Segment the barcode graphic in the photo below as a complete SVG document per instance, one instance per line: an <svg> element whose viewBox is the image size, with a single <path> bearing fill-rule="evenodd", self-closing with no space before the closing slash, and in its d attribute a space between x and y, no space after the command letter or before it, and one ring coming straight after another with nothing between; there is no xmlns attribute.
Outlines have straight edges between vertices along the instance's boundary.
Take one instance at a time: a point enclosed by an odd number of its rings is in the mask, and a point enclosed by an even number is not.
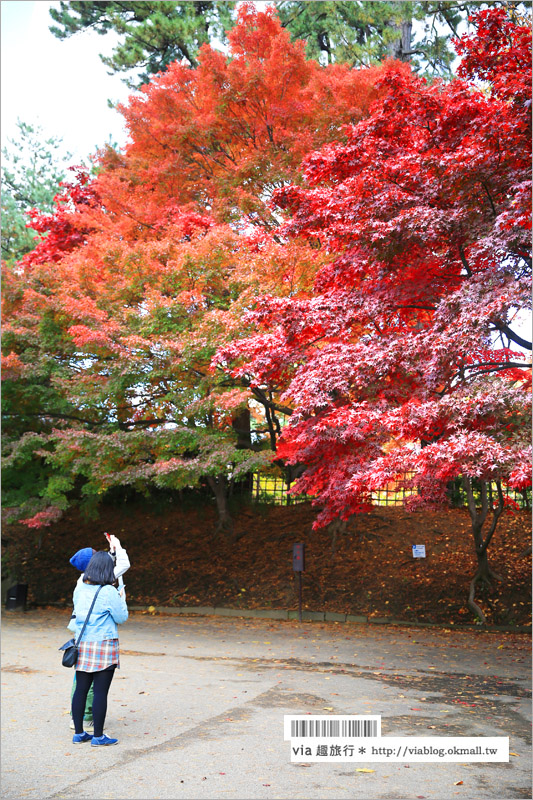
<svg viewBox="0 0 533 800"><path fill-rule="evenodd" d="M379 732L378 721L375 719L332 719L325 718L321 719L291 719L290 724L290 737L295 739L302 738L322 737L323 738L348 738L379 737Z"/></svg>

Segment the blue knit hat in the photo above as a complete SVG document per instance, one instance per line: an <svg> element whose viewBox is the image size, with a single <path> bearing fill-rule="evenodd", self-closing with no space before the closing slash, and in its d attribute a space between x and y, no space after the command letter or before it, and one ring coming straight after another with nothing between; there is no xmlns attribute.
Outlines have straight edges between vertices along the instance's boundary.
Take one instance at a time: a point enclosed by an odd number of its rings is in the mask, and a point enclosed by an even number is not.
<svg viewBox="0 0 533 800"><path fill-rule="evenodd" d="M89 547L80 550L76 552L72 558L70 559L70 563L81 572L85 572L86 568L94 553L93 549Z"/></svg>

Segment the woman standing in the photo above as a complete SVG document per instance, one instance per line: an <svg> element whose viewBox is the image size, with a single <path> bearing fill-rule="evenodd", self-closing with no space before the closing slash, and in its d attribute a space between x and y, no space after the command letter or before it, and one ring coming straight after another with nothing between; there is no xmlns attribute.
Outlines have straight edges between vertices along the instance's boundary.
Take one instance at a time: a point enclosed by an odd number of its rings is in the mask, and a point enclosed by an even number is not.
<svg viewBox="0 0 533 800"><path fill-rule="evenodd" d="M75 727L74 744L90 741L92 746L113 745L119 741L104 735L103 731L107 707L107 695L116 668L119 664L119 647L117 625L126 621L128 614L126 602L113 585L115 579L113 559L108 552L100 551L94 554L87 565L82 581L78 582L73 596L76 625L76 634L79 635L97 591L98 595L91 613L82 639L79 644L79 653L76 668L76 687L72 700L72 715ZM94 735L87 734L83 728L83 718L86 700L91 684L94 691L93 709Z"/></svg>
<svg viewBox="0 0 533 800"><path fill-rule="evenodd" d="M114 571L115 579L121 578L126 571L130 568L130 562L126 551L122 546L119 539L112 534L104 533L109 543L110 552L114 560ZM85 571L91 558L97 551L91 547L87 547L77 551L69 562L82 573L78 580L77 585L82 585ZM93 716L92 712L93 698L93 688L91 687L88 692L86 706L84 714L83 727L86 732L93 734ZM75 634L77 630L75 613L73 613L67 628ZM71 693L71 703L76 686L76 671L74 671L73 682ZM122 582L122 586L119 585L119 592L125 599L125 591ZM74 722L71 714L70 728L75 729Z"/></svg>

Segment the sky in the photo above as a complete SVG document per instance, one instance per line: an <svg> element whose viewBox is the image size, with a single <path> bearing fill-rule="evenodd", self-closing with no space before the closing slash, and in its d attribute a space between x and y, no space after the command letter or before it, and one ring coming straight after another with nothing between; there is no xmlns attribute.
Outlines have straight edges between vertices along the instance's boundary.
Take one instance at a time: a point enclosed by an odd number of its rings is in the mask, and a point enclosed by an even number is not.
<svg viewBox="0 0 533 800"><path fill-rule="evenodd" d="M2 146L6 146L8 139L16 136L16 119L43 127L46 139L52 136L62 137L65 150L73 154L73 164L84 159L109 140L123 146L127 139L121 115L115 110L108 107L108 100L125 102L131 93L118 75L107 75L108 68L100 61L99 53L111 54L115 39L112 33L102 36L92 32L83 32L63 41L55 38L47 28L53 23L49 15L49 7L59 8L59 2L24 0L1 0L1 132Z"/></svg>

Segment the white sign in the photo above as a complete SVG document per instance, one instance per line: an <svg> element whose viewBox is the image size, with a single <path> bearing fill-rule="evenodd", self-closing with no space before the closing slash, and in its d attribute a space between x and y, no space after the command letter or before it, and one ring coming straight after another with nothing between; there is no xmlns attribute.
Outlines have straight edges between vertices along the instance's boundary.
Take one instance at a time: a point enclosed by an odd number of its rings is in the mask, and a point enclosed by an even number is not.
<svg viewBox="0 0 533 800"><path fill-rule="evenodd" d="M379 762L439 762L443 763L460 762L509 762L509 737L442 737L438 736L418 737L357 738L333 742L327 739L291 739L291 762L362 762L366 763Z"/></svg>
<svg viewBox="0 0 533 800"><path fill-rule="evenodd" d="M412 546L413 556L415 558L425 558L426 554L425 545L414 545Z"/></svg>
<svg viewBox="0 0 533 800"><path fill-rule="evenodd" d="M284 715L284 740L301 739L307 739L316 741L317 738L330 739L349 739L365 737L381 737L381 715L362 716L354 715L320 715L300 716Z"/></svg>

